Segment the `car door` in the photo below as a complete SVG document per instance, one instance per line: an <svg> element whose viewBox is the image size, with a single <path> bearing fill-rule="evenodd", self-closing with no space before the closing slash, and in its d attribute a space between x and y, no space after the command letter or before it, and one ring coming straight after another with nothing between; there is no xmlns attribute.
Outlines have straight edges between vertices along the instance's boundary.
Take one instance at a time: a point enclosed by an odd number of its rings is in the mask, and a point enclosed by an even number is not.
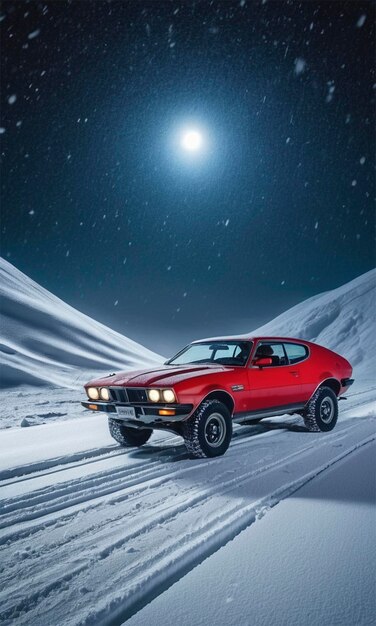
<svg viewBox="0 0 376 626"><path fill-rule="evenodd" d="M293 342L284 342L284 347L292 370L297 372L300 385L299 396L299 401L305 402L310 396L312 392L313 381L312 372L312 362L310 358L310 352L307 345Z"/></svg>
<svg viewBox="0 0 376 626"><path fill-rule="evenodd" d="M250 365L248 369L249 387L249 410L252 411L274 409L296 404L301 401L301 386L298 367L290 364L282 341L268 341L264 340L258 342L253 354ZM273 361L272 365L260 367L255 364L255 359L258 352L271 352L271 357Z"/></svg>

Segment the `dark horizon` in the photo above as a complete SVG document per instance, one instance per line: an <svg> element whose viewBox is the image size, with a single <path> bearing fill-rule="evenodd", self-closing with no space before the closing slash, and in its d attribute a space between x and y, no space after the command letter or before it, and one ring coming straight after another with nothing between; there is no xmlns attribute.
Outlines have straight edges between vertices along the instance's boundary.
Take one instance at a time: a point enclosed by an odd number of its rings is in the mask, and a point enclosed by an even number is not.
<svg viewBox="0 0 376 626"><path fill-rule="evenodd" d="M374 267L375 135L374 6L368 2L215 2L209 7L206 3L162 2L98 2L92 3L2 2L1 168L2 255L24 273L72 306L167 357L191 339L213 335L249 332L304 299L347 282ZM185 153L178 139L190 127L203 133L203 150L196 154Z"/></svg>

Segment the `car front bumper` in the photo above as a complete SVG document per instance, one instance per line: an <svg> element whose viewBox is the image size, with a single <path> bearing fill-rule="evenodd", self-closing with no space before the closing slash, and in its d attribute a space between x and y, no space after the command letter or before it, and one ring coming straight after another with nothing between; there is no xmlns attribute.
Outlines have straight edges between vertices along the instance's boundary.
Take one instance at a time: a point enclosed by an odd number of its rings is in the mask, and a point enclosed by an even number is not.
<svg viewBox="0 0 376 626"><path fill-rule="evenodd" d="M192 412L193 405L189 404L159 404L155 405L147 404L137 404L89 401L80 402L84 408L97 412L100 411L107 413L114 419L125 422L134 427L141 427L147 425L156 427L186 420ZM134 408L134 416L125 416L120 414L121 407Z"/></svg>

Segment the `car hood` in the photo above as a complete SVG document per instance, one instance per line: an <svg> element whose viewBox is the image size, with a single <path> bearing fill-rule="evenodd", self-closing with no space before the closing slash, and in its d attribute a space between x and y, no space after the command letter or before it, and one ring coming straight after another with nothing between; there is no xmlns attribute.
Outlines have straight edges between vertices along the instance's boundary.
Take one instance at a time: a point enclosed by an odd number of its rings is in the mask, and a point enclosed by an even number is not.
<svg viewBox="0 0 376 626"><path fill-rule="evenodd" d="M86 384L85 387L92 386L117 386L140 387L148 387L152 386L171 387L188 378L199 377L218 372L231 370L231 368L219 365L185 366L177 366L167 365L158 368L120 372L116 374L93 380Z"/></svg>

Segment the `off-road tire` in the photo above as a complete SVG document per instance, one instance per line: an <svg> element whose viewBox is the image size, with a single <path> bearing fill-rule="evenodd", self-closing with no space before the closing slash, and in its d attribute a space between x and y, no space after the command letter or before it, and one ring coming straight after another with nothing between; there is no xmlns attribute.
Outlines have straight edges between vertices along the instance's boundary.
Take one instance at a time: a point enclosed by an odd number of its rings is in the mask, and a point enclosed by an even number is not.
<svg viewBox="0 0 376 626"><path fill-rule="evenodd" d="M152 429L138 429L127 427L117 421L113 419L109 418L108 423L111 436L120 444L125 447L139 447L146 443L150 437L152 433Z"/></svg>
<svg viewBox="0 0 376 626"><path fill-rule="evenodd" d="M336 395L332 389L323 385L317 389L307 404L305 409L303 412L303 419L308 430L312 432L327 432L333 429L337 423L338 415L338 400ZM327 416L323 414L327 407L331 408Z"/></svg>
<svg viewBox="0 0 376 626"><path fill-rule="evenodd" d="M183 423L183 432L182 432L186 447L190 455L195 458L216 457L224 454L228 448L232 437L232 422L231 415L227 407L220 401L214 399L204 401L196 410L189 420ZM210 444L208 440L210 428L217 424L222 430L218 442Z"/></svg>

